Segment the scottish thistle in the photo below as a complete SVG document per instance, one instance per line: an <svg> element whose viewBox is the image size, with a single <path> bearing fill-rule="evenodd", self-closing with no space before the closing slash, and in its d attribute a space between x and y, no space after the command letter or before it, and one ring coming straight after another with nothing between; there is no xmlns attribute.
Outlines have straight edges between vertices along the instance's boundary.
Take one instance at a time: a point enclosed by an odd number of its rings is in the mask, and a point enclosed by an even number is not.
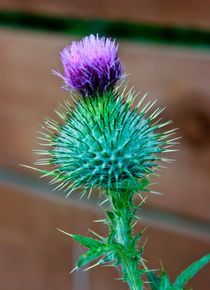
<svg viewBox="0 0 210 290"><path fill-rule="evenodd" d="M143 257L143 247L138 243L143 233L135 234L132 229L134 224L138 219L137 212L143 203L144 193L149 191L149 177L156 172L162 162L170 161L164 155L172 150L176 143L175 130L164 130L171 122L162 122L160 115L163 110L159 108L153 109L155 102L146 102L145 96L138 101L133 90L127 91L123 84L125 74L123 66L118 57L118 47L114 41L108 38L91 35L78 42L74 42L62 50L61 57L64 73L56 72L54 73L63 79L65 89L69 91L74 102L73 106L67 101L56 111L61 121L55 121L48 118L45 122L45 128L40 137L44 149L36 152L44 157L37 161L36 165L51 166L51 170L39 169L44 175L52 176L51 182L56 188L66 191L67 196L76 189L82 195L90 195L93 189L97 188L104 192L109 205L105 208L106 216L104 222L109 228L109 233L107 237L101 237L95 233L96 238L67 234L89 250L79 258L76 269L96 261L96 265L110 264L119 269L123 280L128 283L129 288L133 290L145 289L145 285L149 285L152 290L177 289L181 290L189 279L210 260L209 255L194 264L187 269L171 284L165 271L159 276L146 267ZM143 201L139 205L135 203L135 198L138 194Z"/></svg>

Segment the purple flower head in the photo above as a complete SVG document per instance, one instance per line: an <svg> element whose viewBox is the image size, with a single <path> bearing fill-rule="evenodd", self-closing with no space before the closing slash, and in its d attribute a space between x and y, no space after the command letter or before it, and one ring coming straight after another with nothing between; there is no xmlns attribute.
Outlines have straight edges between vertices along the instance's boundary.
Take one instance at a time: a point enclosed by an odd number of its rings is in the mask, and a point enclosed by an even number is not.
<svg viewBox="0 0 210 290"><path fill-rule="evenodd" d="M123 67L118 57L118 45L109 38L108 38L91 35L84 38L80 41L74 42L70 45L64 48L61 53L61 59L64 69L64 75L56 71L56 75L60 76L63 80L67 90L77 90L84 96L91 95L97 93L102 93L113 88L117 81L119 81L123 76Z"/></svg>

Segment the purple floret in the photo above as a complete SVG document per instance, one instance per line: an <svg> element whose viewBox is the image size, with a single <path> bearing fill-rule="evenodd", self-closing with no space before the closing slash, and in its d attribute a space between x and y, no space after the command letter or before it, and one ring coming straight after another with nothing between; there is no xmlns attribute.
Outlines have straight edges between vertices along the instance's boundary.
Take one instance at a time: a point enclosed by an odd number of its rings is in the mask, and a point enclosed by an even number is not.
<svg viewBox="0 0 210 290"><path fill-rule="evenodd" d="M56 75L60 76L63 80L67 90L77 90L84 96L92 95L98 93L102 93L113 88L118 80L123 78L123 67L118 57L118 45L109 38L108 38L91 35L84 38L80 41L76 41L62 50L61 55L61 59L64 69L64 75L56 71Z"/></svg>

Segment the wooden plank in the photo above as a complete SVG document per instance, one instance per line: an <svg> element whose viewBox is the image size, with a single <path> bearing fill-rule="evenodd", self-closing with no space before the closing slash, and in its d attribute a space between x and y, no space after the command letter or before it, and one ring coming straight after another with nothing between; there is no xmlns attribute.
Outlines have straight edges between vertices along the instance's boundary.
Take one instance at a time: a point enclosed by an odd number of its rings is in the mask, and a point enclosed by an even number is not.
<svg viewBox="0 0 210 290"><path fill-rule="evenodd" d="M106 228L101 224L92 222L94 219L103 217L101 211L94 205L86 205L85 203L55 198L47 198L29 191L24 188L14 188L7 185L1 185L0 205L2 205L0 213L0 251L1 255L0 264L1 277L0 284L0 288L5 290L46 289L67 289L78 290L89 289L93 290L118 289L127 289L127 287L114 279L118 277L118 273L113 269L100 267L85 273L81 272L69 276L68 271L73 267L75 260L75 255L81 254L81 248L77 246L73 241L64 235L60 234L56 229L58 227L72 233L78 233L86 235L89 227L101 234L106 233ZM145 258L150 261L151 267L160 267L159 263L160 259L170 275L172 279L185 267L195 260L206 254L209 250L210 240L206 240L199 236L189 236L187 230L186 233L179 232L179 229L172 224L170 230L165 230L163 225L156 226L150 219L150 226L144 235L149 237L145 250ZM201 290L205 290L210 288L209 273L210 268L208 265L188 286ZM137 232L147 225L147 219L143 224L139 224L136 228Z"/></svg>
<svg viewBox="0 0 210 290"><path fill-rule="evenodd" d="M78 212L77 206L71 205L72 211L68 211L68 205L57 202L31 196L21 189L15 189L4 186L1 190L0 200L4 206L1 207L0 222L1 227L0 240L0 251L1 255L0 270L2 274L0 284L0 288L7 290L12 289L16 290L25 289L57 289L61 287L63 289L69 289L73 282L73 277L68 276L69 269L73 267L72 255L73 255L72 241L57 233L56 227L65 227L74 232L79 228L83 231L89 223L93 216L84 209L80 208L80 213L84 220L82 225L78 219L76 228L73 221L79 217L75 214Z"/></svg>
<svg viewBox="0 0 210 290"><path fill-rule="evenodd" d="M96 211L92 208L88 207L84 204L72 202L64 202L64 199L47 199L40 196L34 195L24 189L19 189L6 186L1 186L0 202L2 205L0 215L0 269L1 275L0 288L6 290L24 290L29 289L33 290L38 289L42 290L51 289L64 289L80 290L89 289L94 290L98 289L93 285L89 273L81 271L69 275L69 271L73 269L75 265L76 259L83 251L83 249L66 236L58 232L55 228L60 228L72 233L78 233L86 235L90 226L92 226L93 220L97 218ZM107 286L111 289L121 289L121 282L110 279L109 269L106 274L106 280L101 276L104 286L99 289L105 290Z"/></svg>
<svg viewBox="0 0 210 290"><path fill-rule="evenodd" d="M210 200L209 190L210 186L209 174L210 150L209 141L210 91L209 87L210 57L208 52L196 51L185 49L177 49L159 46L160 47L144 46L133 43L122 43L120 45L120 54L131 80L130 85L134 85L137 91L141 91L142 95L148 91L152 99L159 98L158 105L167 106L166 118L173 118L175 127L180 127L179 134L183 136L178 152L170 156L175 158L177 161L161 172L161 177L153 179L159 185L154 185L153 189L164 193L165 197L153 196L149 199L150 205L206 220L210 219L210 212L209 208ZM2 165L15 170L22 170L18 164L31 164L36 160L36 156L30 151L37 148L36 136L43 119L47 114L54 118L53 110L59 102L68 97L66 92L60 88L62 82L51 74L51 70L60 67L59 60L59 52L61 48L71 41L72 37L50 35L46 34L1 30L0 37L0 60L3 73L0 79L1 112L0 117L2 132L0 161ZM32 173L26 170L27 175Z"/></svg>
<svg viewBox="0 0 210 290"><path fill-rule="evenodd" d="M126 21L149 23L171 26L183 26L209 29L210 27L209 13L210 9L210 0L205 0L201 1L195 0L178 1L156 0L149 1L145 0L133 0L129 1L123 0L114 0L101 1L93 0L87 1L83 0L61 1L57 0L53 1L40 1L40 0L29 2L25 0L0 0L0 9L14 10L44 14L64 16L76 18L86 18L106 19Z"/></svg>

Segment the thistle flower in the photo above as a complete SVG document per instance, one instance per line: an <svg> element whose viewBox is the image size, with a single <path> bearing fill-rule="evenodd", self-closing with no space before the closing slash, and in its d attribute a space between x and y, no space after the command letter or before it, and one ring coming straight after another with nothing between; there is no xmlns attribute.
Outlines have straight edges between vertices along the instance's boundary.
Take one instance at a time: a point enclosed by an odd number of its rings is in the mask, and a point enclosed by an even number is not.
<svg viewBox="0 0 210 290"><path fill-rule="evenodd" d="M76 41L62 50L61 55L61 59L64 70L64 76L59 71L54 73L59 76L63 79L66 90L76 90L85 96L95 94L96 92L101 93L110 90L112 90L115 85L123 76L123 67L118 58L118 46L109 38L108 38L91 35L77 42Z"/></svg>

